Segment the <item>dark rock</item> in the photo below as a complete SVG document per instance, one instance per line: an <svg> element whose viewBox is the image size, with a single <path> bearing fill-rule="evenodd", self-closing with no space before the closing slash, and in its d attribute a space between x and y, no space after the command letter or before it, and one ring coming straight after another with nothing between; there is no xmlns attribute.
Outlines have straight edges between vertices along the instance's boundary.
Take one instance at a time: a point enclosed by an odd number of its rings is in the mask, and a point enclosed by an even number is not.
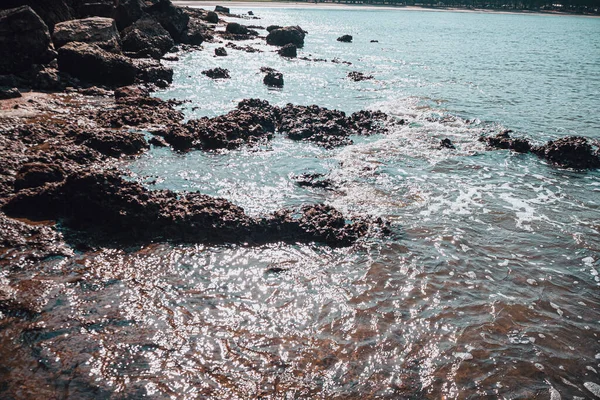
<svg viewBox="0 0 600 400"><path fill-rule="evenodd" d="M354 134L366 136L377 134L384 134L388 132L388 125L391 124L389 116L381 111L376 111L362 110L352 114L349 119L350 126ZM395 121L395 124L403 125L405 120Z"/></svg>
<svg viewBox="0 0 600 400"><path fill-rule="evenodd" d="M111 0L80 0L74 4L76 12L79 17L92 17L96 16L109 18L113 16L115 3Z"/></svg>
<svg viewBox="0 0 600 400"><path fill-rule="evenodd" d="M370 43L377 43L380 41L376 40L371 40Z"/></svg>
<svg viewBox="0 0 600 400"><path fill-rule="evenodd" d="M63 22L56 24L53 35L53 43L57 49L70 42L78 42L93 43L108 51L120 53L120 37L114 20L110 18L95 17L82 19Z"/></svg>
<svg viewBox="0 0 600 400"><path fill-rule="evenodd" d="M188 25L186 29L182 34L180 40L181 43L192 45L201 45L206 39L210 35L207 35L208 28L200 19L194 18L190 18Z"/></svg>
<svg viewBox="0 0 600 400"><path fill-rule="evenodd" d="M17 88L4 88L0 87L0 100L7 99L18 98L22 96L20 92Z"/></svg>
<svg viewBox="0 0 600 400"><path fill-rule="evenodd" d="M59 49L58 59L59 71L67 73L77 78L90 82L109 85L127 85L133 83L138 72L136 68L130 60L123 56L107 52L96 45L77 42L72 42Z"/></svg>
<svg viewBox="0 0 600 400"><path fill-rule="evenodd" d="M298 186L306 187L321 188L331 188L333 185L332 181L326 177L326 175L319 173L303 173L303 174L296 176L292 178Z"/></svg>
<svg viewBox="0 0 600 400"><path fill-rule="evenodd" d="M332 63L339 64L352 65L352 63L347 61L341 60L339 58L335 58L331 60ZM312 61L325 61L327 60L320 59L316 59Z"/></svg>
<svg viewBox="0 0 600 400"><path fill-rule="evenodd" d="M15 190L18 191L23 189L43 186L47 183L52 182L57 182L62 181L65 177L65 171L58 165L41 163L32 163L24 164L17 173L14 184Z"/></svg>
<svg viewBox="0 0 600 400"><path fill-rule="evenodd" d="M252 144L264 140L268 140L274 132L278 117L278 110L267 102L256 99L247 99L239 103L236 110L224 115L209 119L205 117L197 120L191 120L183 126L175 126L162 133L166 141L177 150L188 150L192 148L207 150L213 150L226 148L231 149L239 147L245 144Z"/></svg>
<svg viewBox="0 0 600 400"><path fill-rule="evenodd" d="M441 140L440 144L440 148L455 149L457 149L456 148L450 139L446 138L445 138Z"/></svg>
<svg viewBox="0 0 600 400"><path fill-rule="evenodd" d="M180 42L185 31L187 30L190 17L183 9L175 6L169 1L163 1L155 4L146 10L146 12L156 18L156 19L169 33L175 42Z"/></svg>
<svg viewBox="0 0 600 400"><path fill-rule="evenodd" d="M217 67L209 70L202 71L201 73L206 76L213 79L223 79L230 78L229 71L226 69L221 68Z"/></svg>
<svg viewBox="0 0 600 400"><path fill-rule="evenodd" d="M593 147L591 141L583 137L572 136L550 141L544 145L533 150L537 155L556 165L563 167L577 169L585 169L600 168L600 154L598 142Z"/></svg>
<svg viewBox="0 0 600 400"><path fill-rule="evenodd" d="M121 87L114 90L114 96L117 100L126 98L130 98L149 97L149 91L142 88L138 86L124 86L126 87Z"/></svg>
<svg viewBox="0 0 600 400"><path fill-rule="evenodd" d="M219 22L218 14L216 12L210 11L209 11L204 18L205 21L216 24Z"/></svg>
<svg viewBox="0 0 600 400"><path fill-rule="evenodd" d="M136 80L148 83L152 83L163 88L168 86L173 80L173 71L172 69L161 64L159 61L150 59L137 59L132 61L132 62L136 68Z"/></svg>
<svg viewBox="0 0 600 400"><path fill-rule="evenodd" d="M132 24L143 16L144 12L144 5L142 0L118 0L118 3L114 10L114 17L118 30L121 31Z"/></svg>
<svg viewBox="0 0 600 400"><path fill-rule="evenodd" d="M50 38L50 34L46 25L38 15L28 6L24 6L13 9L0 11L0 53L2 56L0 59L0 74L18 73L29 68L32 64L47 64L56 57Z"/></svg>
<svg viewBox="0 0 600 400"><path fill-rule="evenodd" d="M348 43L352 42L353 38L351 35L344 35L342 36L337 38L337 41L341 42L345 42Z"/></svg>
<svg viewBox="0 0 600 400"><path fill-rule="evenodd" d="M278 54L283 57L294 58L298 57L297 56L297 48L295 44L289 43L282 47L278 50Z"/></svg>
<svg viewBox="0 0 600 400"><path fill-rule="evenodd" d="M507 130L500 133L495 136L491 137L484 137L479 140L485 142L489 146L498 149L509 149L519 153L528 153L531 149L531 144L527 140L518 138L513 138L509 135L511 131Z"/></svg>
<svg viewBox="0 0 600 400"><path fill-rule="evenodd" d="M260 71L264 73L277 73L278 71L270 67L269 67L264 66L260 68Z"/></svg>
<svg viewBox="0 0 600 400"><path fill-rule="evenodd" d="M253 11L248 11L248 15L253 16L254 15Z"/></svg>
<svg viewBox="0 0 600 400"><path fill-rule="evenodd" d="M92 113L91 117L99 126L107 128L119 128L128 126L143 127L141 126L170 124L177 125L183 118L183 114L173 108L173 104L154 97L150 97L143 93L138 97L132 92L130 96L125 93L117 99L117 106L113 108L108 108ZM126 88L122 90L128 91Z"/></svg>
<svg viewBox="0 0 600 400"><path fill-rule="evenodd" d="M124 30L122 34L123 39L122 44L123 50L136 57L145 57L160 58L170 50L174 46L174 41L169 33L158 21L151 17L146 17L137 21L132 25Z"/></svg>
<svg viewBox="0 0 600 400"><path fill-rule="evenodd" d="M156 147L168 147L168 145L167 143L162 137L158 136L154 136L147 142L150 144Z"/></svg>
<svg viewBox="0 0 600 400"><path fill-rule="evenodd" d="M88 130L81 133L78 138L78 142L103 154L113 157L119 157L124 154L129 155L138 154L143 150L149 147L142 133L117 130L98 129L100 130Z"/></svg>
<svg viewBox="0 0 600 400"><path fill-rule="evenodd" d="M281 121L278 127L278 130L292 140L313 142L328 148L351 144L352 142L349 137L353 132L351 129L351 123L343 112L336 110L331 110L314 105L310 106L297 106L289 104L281 110Z"/></svg>
<svg viewBox="0 0 600 400"><path fill-rule="evenodd" d="M44 22L47 26L50 32L52 32L55 24L60 22L74 19L78 17L71 6L71 1L67 0L2 0L0 3L0 9L8 9L20 7L25 5L30 6L33 10Z"/></svg>
<svg viewBox="0 0 600 400"><path fill-rule="evenodd" d="M238 23L232 22L227 24L226 28L226 32L229 33L234 34L245 35L249 34L249 29L245 26Z"/></svg>
<svg viewBox="0 0 600 400"><path fill-rule="evenodd" d="M219 47L214 50L216 56L226 56L228 55L226 49L223 47Z"/></svg>
<svg viewBox="0 0 600 400"><path fill-rule="evenodd" d="M264 84L271 87L277 87L281 88L284 84L283 75L282 73L275 72L270 72L264 77L263 82Z"/></svg>
<svg viewBox="0 0 600 400"><path fill-rule="evenodd" d="M283 27L276 25L271 25L266 28L266 29L269 33L270 32L276 29L280 29Z"/></svg>
<svg viewBox="0 0 600 400"><path fill-rule="evenodd" d="M274 29L270 31L266 38L267 43L271 45L284 46L290 43L295 45L299 48L302 48L304 44L305 32L303 29L298 26L289 26L286 27Z"/></svg>
<svg viewBox="0 0 600 400"><path fill-rule="evenodd" d="M250 53L262 52L262 51L256 48L249 46L240 46L235 44L231 42L228 42L226 45L227 48L230 48L236 50L244 51Z"/></svg>
<svg viewBox="0 0 600 400"><path fill-rule="evenodd" d="M230 13L230 9L226 7L217 5L215 8L214 12L229 14Z"/></svg>
<svg viewBox="0 0 600 400"><path fill-rule="evenodd" d="M180 58L176 55L172 54L170 55L166 55L162 57L163 62L164 61L168 61L175 62L180 60Z"/></svg>
<svg viewBox="0 0 600 400"><path fill-rule="evenodd" d="M353 71L351 72L349 72L347 76L348 78L354 81L361 81L373 79L373 76L371 75L366 75L361 72Z"/></svg>

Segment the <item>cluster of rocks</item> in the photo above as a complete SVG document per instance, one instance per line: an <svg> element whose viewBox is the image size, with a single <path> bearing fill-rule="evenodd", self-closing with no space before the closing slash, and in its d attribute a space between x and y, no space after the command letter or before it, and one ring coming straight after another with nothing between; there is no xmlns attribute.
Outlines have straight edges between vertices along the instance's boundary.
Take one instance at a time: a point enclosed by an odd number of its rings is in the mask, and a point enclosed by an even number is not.
<svg viewBox="0 0 600 400"><path fill-rule="evenodd" d="M600 143L583 137L574 136L561 138L556 140L550 141L543 145L537 146L523 138L514 138L510 135L511 131L507 130L500 133L494 136L480 138L481 141L486 143L490 147L496 149L508 149L520 153L532 153L553 164L561 167L577 169L583 169L600 168Z"/></svg>
<svg viewBox="0 0 600 400"><path fill-rule="evenodd" d="M293 140L311 142L328 148L351 144L351 135L367 135L385 133L392 121L386 114L379 111L360 111L348 116L342 111L332 110L314 105L310 106L301 106L289 104L284 107L274 106L263 100L247 99L240 102L236 109L224 115L212 118L205 117L197 120L191 120L184 124L176 124L158 133L174 148L181 151L192 149L210 150L235 148L245 144L251 144L270 139L277 132Z"/></svg>
<svg viewBox="0 0 600 400"><path fill-rule="evenodd" d="M177 44L198 45L211 36L211 23L219 22L216 13L175 7L169 0L95 0L50 0L46 1L8 0L0 3L0 52L4 55L0 63L0 86L62 91L68 86L77 87L96 84L112 87L144 82L164 86L172 82L172 71L156 62Z"/></svg>
<svg viewBox="0 0 600 400"><path fill-rule="evenodd" d="M353 71L348 73L347 77L352 80L356 82L359 81L369 80L373 79L373 76L371 75L365 75L364 73L356 71Z"/></svg>

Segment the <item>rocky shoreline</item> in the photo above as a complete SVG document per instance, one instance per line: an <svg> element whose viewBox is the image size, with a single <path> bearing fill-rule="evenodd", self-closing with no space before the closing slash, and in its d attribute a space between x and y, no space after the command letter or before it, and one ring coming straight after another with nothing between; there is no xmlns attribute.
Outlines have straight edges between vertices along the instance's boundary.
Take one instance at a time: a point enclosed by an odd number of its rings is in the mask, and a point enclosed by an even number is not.
<svg viewBox="0 0 600 400"><path fill-rule="evenodd" d="M340 212L326 205L307 205L297 210L284 210L254 219L229 201L200 194L150 190L125 179L116 166L120 159L137 156L153 146L169 146L176 151L233 149L270 140L277 133L292 140L309 142L328 148L352 144L353 135L385 134L392 126L406 123L378 111L361 111L350 115L314 105L277 107L258 99L245 99L228 114L183 122L185 116L175 108L178 103L151 97L151 92L172 83L173 71L159 62L162 57L177 59L172 52L199 49L199 45L216 37L237 42L257 37L278 48L280 56L293 58L303 46L307 33L299 26L268 26L266 38L255 31L263 27L223 21L232 15L226 7L216 7L215 11L176 7L168 0L125 0L115 1L55 0L48 2L13 0L0 7L0 50L6 55L0 63L0 82L4 115L0 122L3 166L0 175L0 212L3 254L18 251L35 260L54 255L70 255L71 248L84 249L104 244L115 246L163 241L224 243L319 242L332 246L348 246L366 234L388 232L385 221L360 218L347 220ZM482 139L490 148L533 153L556 165L569 168L598 168L600 164L598 144L584 138L570 136L537 147L525 139L514 139L505 131ZM355 81L374 78L355 70L348 76ZM214 78L227 78L227 70L202 72ZM247 51L257 50L229 42L225 47ZM282 74L265 67L265 73L274 75L283 82ZM447 138L440 147L452 150L454 146ZM219 48L217 56L227 56L226 48ZM310 179L301 179L300 185L311 185ZM144 132L154 135L148 141Z"/></svg>

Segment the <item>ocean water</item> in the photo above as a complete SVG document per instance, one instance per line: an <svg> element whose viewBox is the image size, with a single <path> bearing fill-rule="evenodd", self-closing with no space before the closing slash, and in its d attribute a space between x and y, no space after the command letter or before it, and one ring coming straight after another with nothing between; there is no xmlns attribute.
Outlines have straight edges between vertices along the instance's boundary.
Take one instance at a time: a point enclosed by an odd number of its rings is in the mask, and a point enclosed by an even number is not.
<svg viewBox="0 0 600 400"><path fill-rule="evenodd" d="M158 96L191 100L182 106L187 118L224 114L244 98L257 97L275 104L316 104L349 112L377 108L410 122L385 135L354 138L354 145L329 150L279 137L260 147L213 153L194 151L183 154L157 147L122 168L150 188L200 192L227 198L254 216L303 204L327 202L349 215L381 216L392 222L393 234L385 238L366 238L349 248L335 249L316 244L223 245L217 246L156 244L130 251L105 249L78 259L49 261L45 272L56 279L40 282L40 306L44 311L36 328L23 335L24 348L33 348L43 367L20 353L2 355L14 376L27 376L51 395L76 398L377 399L591 399L600 397L600 172L559 169L531 155L486 150L477 140L480 135L508 128L537 142L574 134L600 139L600 19L562 16L375 10L287 9L263 6L253 9L259 20L242 20L246 24L300 25L309 32L300 55L327 62L282 59L260 40L236 43L260 48L261 54L226 49L230 56L215 58L213 49L225 43L206 43L203 50L179 55L173 85ZM291 177L304 172L325 172L335 184L335 190L299 188ZM262 84L261 66L270 66L284 73L284 89L269 89ZM217 66L229 69L232 79L213 81L199 72ZM372 81L352 82L345 77L350 70L374 75ZM442 138L451 138L457 150L439 149ZM343 33L355 36L352 44L336 42ZM244 14L253 6L231 11Z"/></svg>

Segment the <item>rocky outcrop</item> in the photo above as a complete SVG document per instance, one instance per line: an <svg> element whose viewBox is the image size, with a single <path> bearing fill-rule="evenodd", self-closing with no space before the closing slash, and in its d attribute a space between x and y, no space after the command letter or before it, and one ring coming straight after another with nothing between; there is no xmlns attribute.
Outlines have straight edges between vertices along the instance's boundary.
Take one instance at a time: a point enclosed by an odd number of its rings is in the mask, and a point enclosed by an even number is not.
<svg viewBox="0 0 600 400"><path fill-rule="evenodd" d="M48 183L62 181L65 177L65 172L59 165L55 164L37 162L24 164L16 174L14 185L16 191L28 188L31 188L43 186Z"/></svg>
<svg viewBox="0 0 600 400"><path fill-rule="evenodd" d="M115 22L112 18L94 17L57 23L52 36L55 47L59 48L70 42L78 42L93 43L108 51L120 53L120 37Z"/></svg>
<svg viewBox="0 0 600 400"><path fill-rule="evenodd" d="M0 11L0 53L2 56L0 59L0 74L5 74L18 73L26 70L34 64L45 64L57 57L50 39L50 34L47 26L37 14L28 6L23 6L17 8Z"/></svg>
<svg viewBox="0 0 600 400"><path fill-rule="evenodd" d="M90 82L114 86L128 85L134 82L138 71L131 61L126 57L108 52L94 44L90 44L78 42L72 42L59 49L58 56L58 62L59 70L67 73L77 78Z"/></svg>
<svg viewBox="0 0 600 400"><path fill-rule="evenodd" d="M304 44L304 40L306 32L298 26L289 26L287 27L272 29L269 33L266 38L267 43L271 45L284 46L291 43L295 45L299 48L302 48Z"/></svg>
<svg viewBox="0 0 600 400"><path fill-rule="evenodd" d="M186 30L187 30L190 17L184 10L175 6L168 0L166 1L160 1L145 10L146 12L155 18L169 33L175 42L180 42Z"/></svg>
<svg viewBox="0 0 600 400"><path fill-rule="evenodd" d="M113 14L118 30L121 31L132 24L143 16L144 12L145 5L142 0L118 0L118 3L115 8Z"/></svg>
<svg viewBox="0 0 600 400"><path fill-rule="evenodd" d="M347 246L366 234L369 226L365 221L348 221L340 212L329 206L321 205L305 206L297 210L283 210L263 218L252 218L246 215L242 209L225 200L196 193L177 193L165 190L149 191L137 183L124 180L117 171L99 172L77 172L70 175L62 182L35 189L21 190L4 205L3 210L10 216L26 217L32 219L51 219L60 220L63 226L74 230L86 232L88 238L103 241L117 241L121 244L154 241L203 242L215 243L228 242L249 242L260 243L268 241L307 242L318 241L334 246Z"/></svg>
<svg viewBox="0 0 600 400"><path fill-rule="evenodd" d="M269 25L269 27L268 25L266 29L269 33L270 32L276 29L281 29L282 27L278 25Z"/></svg>
<svg viewBox="0 0 600 400"><path fill-rule="evenodd" d="M228 55L226 49L223 47L218 47L217 49L216 47L214 51L215 55L215 56L219 56L221 57L226 56Z"/></svg>
<svg viewBox="0 0 600 400"><path fill-rule="evenodd" d="M149 147L142 133L119 130L101 129L83 130L79 135L76 142L93 149L105 155L117 158L123 155L133 155L138 154Z"/></svg>
<svg viewBox="0 0 600 400"><path fill-rule="evenodd" d="M6 9L15 8L23 6L30 6L36 14L42 19L47 26L50 32L52 32L55 24L61 22L77 18L75 11L70 5L71 1L65 0L2 0L0 3L0 9Z"/></svg>
<svg viewBox="0 0 600 400"><path fill-rule="evenodd" d="M253 53L262 52L262 50L255 48L251 46L241 46L231 42L229 42L225 45L228 48L230 48L235 50L244 51L249 53Z"/></svg>
<svg viewBox="0 0 600 400"><path fill-rule="evenodd" d="M539 156L554 164L562 167L578 169L585 169L600 168L600 146L597 141L593 147L591 140L583 137L573 136L550 141L546 144L540 147L534 148L533 152Z"/></svg>
<svg viewBox="0 0 600 400"><path fill-rule="evenodd" d="M355 71L353 71L348 73L347 77L352 80L356 82L357 81L361 81L374 79L372 75L365 75L364 73Z"/></svg>
<svg viewBox="0 0 600 400"><path fill-rule="evenodd" d="M297 56L297 47L295 44L289 43L284 46L278 50L278 54L283 57L290 58L296 58Z"/></svg>
<svg viewBox="0 0 600 400"><path fill-rule="evenodd" d="M349 35L345 34L347 35L342 35L342 36L337 38L337 41L342 42L348 43L352 42L353 38L351 35Z"/></svg>
<svg viewBox="0 0 600 400"><path fill-rule="evenodd" d="M132 25L124 30L122 34L123 39L122 44L123 50L133 57L145 57L160 58L170 50L174 45L174 41L169 33L158 21L151 17L146 17L137 21Z"/></svg>
<svg viewBox="0 0 600 400"><path fill-rule="evenodd" d="M226 28L226 32L228 33L235 34L246 35L250 33L250 30L245 26L238 23L232 22L231 22L227 24Z"/></svg>
<svg viewBox="0 0 600 400"><path fill-rule="evenodd" d="M198 45L202 44L205 40L211 36L208 32L209 30L207 26L199 19L195 18L190 18L189 22L187 27L180 37L180 42L186 44L194 45Z"/></svg>
<svg viewBox="0 0 600 400"><path fill-rule="evenodd" d="M532 146L526 139L516 138L512 138L509 134L513 131L507 130L491 137L483 137L479 140L484 142L489 146L493 148L500 149L509 149L519 153L526 153L530 151Z"/></svg>
<svg viewBox="0 0 600 400"><path fill-rule="evenodd" d="M268 72L266 76L264 77L263 82L266 85L272 87L276 87L280 88L284 86L283 74L278 72Z"/></svg>
<svg viewBox="0 0 600 400"><path fill-rule="evenodd" d="M490 147L496 149L508 149L520 153L533 153L546 160L552 164L560 167L578 169L589 169L600 168L600 144L584 137L572 136L550 141L541 146L533 146L527 139L519 138L512 138L509 134L513 131L507 130L494 136L488 137L482 137L479 139Z"/></svg>
<svg viewBox="0 0 600 400"><path fill-rule="evenodd" d="M217 67L212 69L202 71L201 73L206 76L213 79L226 79L230 78L229 71L226 69L221 68Z"/></svg>
<svg viewBox="0 0 600 400"><path fill-rule="evenodd" d="M448 149L455 150L456 148L455 146L450 139L446 138L445 138L440 141L440 149Z"/></svg>

